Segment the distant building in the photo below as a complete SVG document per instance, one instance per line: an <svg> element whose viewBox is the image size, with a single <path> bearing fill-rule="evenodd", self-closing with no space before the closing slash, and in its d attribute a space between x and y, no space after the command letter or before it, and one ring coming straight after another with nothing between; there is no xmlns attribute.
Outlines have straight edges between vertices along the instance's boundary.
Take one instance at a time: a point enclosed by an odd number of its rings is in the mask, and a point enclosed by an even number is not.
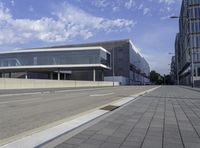
<svg viewBox="0 0 200 148"><path fill-rule="evenodd" d="M117 81L124 85L141 84L149 84L149 78L150 68L148 63L129 39L124 39L126 40L120 40L80 44L57 46L23 50L11 51L13 52L0 53L0 72L2 77L19 77L34 78L53 79L76 80L86 80L109 81Z"/></svg>
<svg viewBox="0 0 200 148"><path fill-rule="evenodd" d="M177 85L176 72L176 67L175 56L172 56L170 68L171 70L170 71L171 83L175 84L176 83Z"/></svg>
<svg viewBox="0 0 200 148"><path fill-rule="evenodd" d="M178 58L178 72L179 76L180 84L189 85L191 84L192 80L192 59L193 57L194 69L193 68L194 76L194 81L196 81L200 80L200 1L198 0L183 0L180 14L179 25L179 32L176 37L175 48L176 58Z"/></svg>

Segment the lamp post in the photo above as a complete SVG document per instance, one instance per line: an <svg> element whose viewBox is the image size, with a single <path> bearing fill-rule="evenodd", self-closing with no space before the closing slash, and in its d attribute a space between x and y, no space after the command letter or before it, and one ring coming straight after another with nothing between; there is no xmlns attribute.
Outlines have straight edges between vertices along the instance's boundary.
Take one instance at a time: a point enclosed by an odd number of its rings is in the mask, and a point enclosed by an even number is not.
<svg viewBox="0 0 200 148"><path fill-rule="evenodd" d="M192 35L190 38L190 44L191 58L190 56L191 60L191 86L194 87L194 67L193 54L192 39ZM191 19L190 19L186 16L181 17L177 16L172 16L169 18L173 19L177 19L184 18L189 21L190 29L189 34L188 32L189 35L192 34L192 24Z"/></svg>
<svg viewBox="0 0 200 148"><path fill-rule="evenodd" d="M115 72L114 65L115 67L114 61L115 63L114 58L114 47L112 50L112 73L113 77L112 75L113 83L113 88L115 84L115 78L114 80L115 76Z"/></svg>

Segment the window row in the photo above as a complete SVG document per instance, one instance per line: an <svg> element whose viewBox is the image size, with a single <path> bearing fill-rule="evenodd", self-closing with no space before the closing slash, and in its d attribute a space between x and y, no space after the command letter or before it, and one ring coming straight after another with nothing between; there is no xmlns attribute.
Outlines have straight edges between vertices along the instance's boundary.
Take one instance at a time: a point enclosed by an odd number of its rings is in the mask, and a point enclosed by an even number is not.
<svg viewBox="0 0 200 148"><path fill-rule="evenodd" d="M188 5L191 5L200 4L200 1L198 0L189 0L187 1Z"/></svg>
<svg viewBox="0 0 200 148"><path fill-rule="evenodd" d="M192 8L188 10L188 14L189 18L200 18L200 7L195 7L193 8Z"/></svg>
<svg viewBox="0 0 200 148"><path fill-rule="evenodd" d="M191 37L189 37L188 42L188 47L196 48L200 48L200 36L196 36L196 34L194 37L194 35Z"/></svg>
<svg viewBox="0 0 200 148"><path fill-rule="evenodd" d="M195 33L199 33L200 31L200 21L196 21L191 23L191 28L189 24L188 29L189 30L191 30L189 32Z"/></svg>
<svg viewBox="0 0 200 148"><path fill-rule="evenodd" d="M110 55L109 55L105 52L98 50L94 50L92 51L63 51L49 52L45 52L25 53L15 53L1 54L0 57L0 67L15 66L27 66L46 65L59 65L78 64L103 64L109 66L110 66Z"/></svg>

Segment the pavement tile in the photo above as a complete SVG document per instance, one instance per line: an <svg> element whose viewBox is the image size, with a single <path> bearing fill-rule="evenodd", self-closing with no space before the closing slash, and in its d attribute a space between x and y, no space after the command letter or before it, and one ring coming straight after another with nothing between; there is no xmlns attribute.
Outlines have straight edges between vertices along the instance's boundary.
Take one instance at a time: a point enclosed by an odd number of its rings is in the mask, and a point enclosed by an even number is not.
<svg viewBox="0 0 200 148"><path fill-rule="evenodd" d="M183 144L181 143L175 143L165 142L163 148L183 148Z"/></svg>
<svg viewBox="0 0 200 148"><path fill-rule="evenodd" d="M96 134L91 137L90 138L90 139L99 140L105 140L109 137L108 136L100 134Z"/></svg>
<svg viewBox="0 0 200 148"><path fill-rule="evenodd" d="M121 145L119 144L107 142L105 143L104 143L99 147L102 148L117 148Z"/></svg>
<svg viewBox="0 0 200 148"><path fill-rule="evenodd" d="M185 144L185 148L200 148L200 143L194 143L196 142L190 143L186 142Z"/></svg>
<svg viewBox="0 0 200 148"><path fill-rule="evenodd" d="M140 148L142 143L142 148L162 148L162 144L164 148L183 148L181 137L181 135L186 148L200 148L200 136L199 138L194 129L195 128L200 134L200 93L195 92L180 87L172 86L167 87L163 87L142 97L138 100L117 111L112 115L107 117L103 120L71 138L58 146L58 148L66 146L71 147L75 146L83 148L100 148ZM157 102L158 104L157 108L156 106Z"/></svg>
<svg viewBox="0 0 200 148"><path fill-rule="evenodd" d="M100 146L91 144L85 143L83 144L82 144L78 147L76 148L98 148Z"/></svg>
<svg viewBox="0 0 200 148"><path fill-rule="evenodd" d="M82 139L81 139L74 137L70 139L65 142L65 143L74 145L79 144L80 144L84 141L86 140Z"/></svg>
<svg viewBox="0 0 200 148"><path fill-rule="evenodd" d="M157 141L149 140L145 140L142 146L142 148L162 148L162 141Z"/></svg>
<svg viewBox="0 0 200 148"><path fill-rule="evenodd" d="M111 136L107 138L106 141L109 142L119 144L121 143L126 139L122 137L117 137Z"/></svg>
<svg viewBox="0 0 200 148"><path fill-rule="evenodd" d="M58 148L77 148L78 146L79 145L75 145L64 143L61 144L55 147Z"/></svg>

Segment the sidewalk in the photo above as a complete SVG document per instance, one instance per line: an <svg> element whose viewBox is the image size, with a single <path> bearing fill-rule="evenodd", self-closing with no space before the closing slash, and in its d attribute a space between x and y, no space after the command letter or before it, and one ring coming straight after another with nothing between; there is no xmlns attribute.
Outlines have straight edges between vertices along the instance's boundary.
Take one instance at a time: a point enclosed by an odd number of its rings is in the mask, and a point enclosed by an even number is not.
<svg viewBox="0 0 200 148"><path fill-rule="evenodd" d="M57 148L126 148L200 148L200 93L175 86L162 87L131 103L112 114L99 122L76 135L70 139L67 140L63 143L57 146Z"/></svg>

